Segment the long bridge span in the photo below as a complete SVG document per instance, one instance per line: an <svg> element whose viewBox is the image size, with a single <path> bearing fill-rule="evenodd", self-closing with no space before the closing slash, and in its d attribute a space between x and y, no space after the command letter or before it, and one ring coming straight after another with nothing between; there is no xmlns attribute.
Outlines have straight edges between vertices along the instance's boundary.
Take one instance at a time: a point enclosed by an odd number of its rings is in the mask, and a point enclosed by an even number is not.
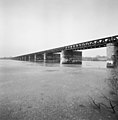
<svg viewBox="0 0 118 120"><path fill-rule="evenodd" d="M82 64L82 51L79 50L81 50L97 48L106 47L107 49L107 67L116 67L118 64L118 35L114 35L116 36L112 36L98 39L75 44L65 46L52 49L41 51L33 53L32 53L18 56L11 58L15 60L28 61L40 61L55 60L59 61L63 64ZM61 52L61 54L58 53Z"/></svg>

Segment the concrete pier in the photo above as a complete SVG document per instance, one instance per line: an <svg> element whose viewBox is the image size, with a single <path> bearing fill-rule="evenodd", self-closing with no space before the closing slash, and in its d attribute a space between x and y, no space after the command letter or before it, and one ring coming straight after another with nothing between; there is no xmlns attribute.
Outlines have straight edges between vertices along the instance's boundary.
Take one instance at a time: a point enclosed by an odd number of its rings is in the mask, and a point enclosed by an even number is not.
<svg viewBox="0 0 118 120"><path fill-rule="evenodd" d="M36 58L37 63L39 61L43 61L44 59L44 54L38 54L37 53Z"/></svg>
<svg viewBox="0 0 118 120"><path fill-rule="evenodd" d="M60 62L60 54L48 53L44 53L44 62Z"/></svg>
<svg viewBox="0 0 118 120"><path fill-rule="evenodd" d="M24 57L22 57L22 62L24 59Z"/></svg>
<svg viewBox="0 0 118 120"><path fill-rule="evenodd" d="M24 61L28 61L26 59L26 56L24 56Z"/></svg>
<svg viewBox="0 0 118 120"><path fill-rule="evenodd" d="M28 59L28 61L31 61L31 58L29 54Z"/></svg>
<svg viewBox="0 0 118 120"><path fill-rule="evenodd" d="M82 64L82 52L81 51L69 50L62 50L61 55L61 63L64 64Z"/></svg>
<svg viewBox="0 0 118 120"><path fill-rule="evenodd" d="M34 59L35 63L37 60L37 56L38 55L34 54Z"/></svg>
<svg viewBox="0 0 118 120"><path fill-rule="evenodd" d="M108 68L111 67L113 68L118 66L118 44L110 43L108 43L107 46L107 66Z"/></svg>
<svg viewBox="0 0 118 120"><path fill-rule="evenodd" d="M46 60L47 54L46 53L42 54L44 55L43 57L44 63Z"/></svg>

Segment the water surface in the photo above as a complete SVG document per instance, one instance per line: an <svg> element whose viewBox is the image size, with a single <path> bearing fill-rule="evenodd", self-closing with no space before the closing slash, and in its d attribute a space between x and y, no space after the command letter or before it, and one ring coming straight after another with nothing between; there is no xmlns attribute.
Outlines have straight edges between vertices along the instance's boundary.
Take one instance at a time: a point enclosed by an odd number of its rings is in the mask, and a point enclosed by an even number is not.
<svg viewBox="0 0 118 120"><path fill-rule="evenodd" d="M96 109L90 108L91 102L93 99L99 102L104 102L103 95L110 96L111 88L109 84L109 80L112 76L115 70L106 68L106 62L97 62L83 61L83 65L64 65L57 63L45 63L41 62L37 63L33 62L28 62L8 60L1 60L0 63L0 120L96 120L102 119L105 120L112 120L116 118L109 111L104 113L104 112L100 113Z"/></svg>

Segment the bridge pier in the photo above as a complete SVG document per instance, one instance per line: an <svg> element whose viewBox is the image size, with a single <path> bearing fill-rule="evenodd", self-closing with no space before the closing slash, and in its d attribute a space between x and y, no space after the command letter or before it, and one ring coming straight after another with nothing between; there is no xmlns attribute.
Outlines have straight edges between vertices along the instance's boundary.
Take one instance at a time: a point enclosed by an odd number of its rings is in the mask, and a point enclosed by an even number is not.
<svg viewBox="0 0 118 120"><path fill-rule="evenodd" d="M24 58L22 56L22 62Z"/></svg>
<svg viewBox="0 0 118 120"><path fill-rule="evenodd" d="M107 65L108 69L110 67L114 68L112 67L117 67L118 65L118 44L112 43L108 43L107 46Z"/></svg>
<svg viewBox="0 0 118 120"><path fill-rule="evenodd" d="M34 59L35 63L37 60L37 56L38 55L34 54Z"/></svg>
<svg viewBox="0 0 118 120"><path fill-rule="evenodd" d="M42 54L37 54L36 57L36 61L43 61L44 59L44 55Z"/></svg>
<svg viewBox="0 0 118 120"><path fill-rule="evenodd" d="M82 64L82 52L81 51L69 50L62 50L61 55L61 63L64 64Z"/></svg>
<svg viewBox="0 0 118 120"><path fill-rule="evenodd" d="M29 61L29 56L26 56L26 61Z"/></svg>
<svg viewBox="0 0 118 120"><path fill-rule="evenodd" d="M45 63L47 56L47 55L45 52L43 55L43 59Z"/></svg>
<svg viewBox="0 0 118 120"><path fill-rule="evenodd" d="M48 53L44 53L44 62L60 62L60 54Z"/></svg>
<svg viewBox="0 0 118 120"><path fill-rule="evenodd" d="M24 56L24 61L26 61L26 56Z"/></svg>
<svg viewBox="0 0 118 120"><path fill-rule="evenodd" d="M28 61L31 61L31 58L29 54L28 59Z"/></svg>

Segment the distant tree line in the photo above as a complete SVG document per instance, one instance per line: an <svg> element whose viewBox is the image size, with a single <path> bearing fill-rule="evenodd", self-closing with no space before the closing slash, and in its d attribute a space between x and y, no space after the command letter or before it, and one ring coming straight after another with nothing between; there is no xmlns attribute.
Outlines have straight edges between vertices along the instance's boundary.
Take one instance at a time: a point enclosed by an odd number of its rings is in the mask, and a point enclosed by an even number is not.
<svg viewBox="0 0 118 120"><path fill-rule="evenodd" d="M107 59L107 57L105 56L101 56L97 55L96 57L82 57L82 60L87 61L106 61Z"/></svg>

